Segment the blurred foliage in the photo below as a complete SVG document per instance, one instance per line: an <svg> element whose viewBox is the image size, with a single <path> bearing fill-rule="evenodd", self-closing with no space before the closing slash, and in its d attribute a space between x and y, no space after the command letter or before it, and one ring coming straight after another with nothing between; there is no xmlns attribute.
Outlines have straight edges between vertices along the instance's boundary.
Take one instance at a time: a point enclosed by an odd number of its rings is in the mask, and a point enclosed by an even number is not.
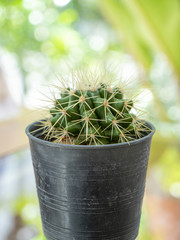
<svg viewBox="0 0 180 240"><path fill-rule="evenodd" d="M159 160L157 165L159 172L160 170L159 174L161 177L161 182L162 186L165 191L170 191L174 197L180 197L180 171L179 173L180 165L180 157L179 159L180 153L180 148L176 148L173 146L166 148L165 151L163 151L162 155ZM176 188L176 183L178 183L177 187Z"/></svg>
<svg viewBox="0 0 180 240"><path fill-rule="evenodd" d="M142 240L152 240L151 233L148 228L149 228L148 223L148 214L145 208L143 207L141 216L140 225L139 234L137 240L139 239Z"/></svg>
<svg viewBox="0 0 180 240"><path fill-rule="evenodd" d="M59 70L59 63L67 60L73 65L80 65L85 62L89 62L92 58L97 57L100 53L112 48L113 49L120 49L119 44L115 41L112 33L110 38L106 32L111 32L110 27L106 24L104 22L97 8L95 7L94 2L84 1L82 2L73 0L61 7L50 0L18 0L6 1L4 0L0 2L0 24L1 32L0 45L14 54L17 58L23 74L24 84L24 90L27 91L30 86L29 79L30 74L40 71L45 80L50 79L52 74ZM102 46L94 45L98 40ZM106 38L106 44L102 37ZM58 2L64 2L64 0Z"/></svg>
<svg viewBox="0 0 180 240"><path fill-rule="evenodd" d="M38 229L38 231L42 234L41 220L40 217L39 205L38 200L36 196L29 196L19 195L17 199L14 202L12 206L12 210L15 214L16 215L20 215L21 218L24 223L25 224L33 226Z"/></svg>
<svg viewBox="0 0 180 240"><path fill-rule="evenodd" d="M153 62L154 55L157 50L161 51L165 54L175 71L180 82L180 63L179 59L180 47L179 43L180 33L180 4L179 0L173 0L175 1L168 0L164 1L164 0L155 1L149 0L145 1L141 0L132 0L128 1L124 0L113 0L115 1L107 0L100 0L100 6L104 15L105 15L115 28L118 32L124 41L123 41L129 51L141 62L142 62L146 69L149 69Z"/></svg>
<svg viewBox="0 0 180 240"><path fill-rule="evenodd" d="M134 56L134 58L141 62L146 70L146 73L141 80L145 87L151 89L154 99L150 112L154 112L152 117L164 122L178 123L174 126L177 132L176 136L180 137L180 63L179 59L180 47L179 43L180 33L180 2L177 0L173 1L169 0L165 1L161 0L157 2L149 0L145 1L141 0L132 0L128 1L124 0L117 0L113 1L109 0L103 1L104 0L99 0L99 6L103 15L111 24L128 52ZM166 131L170 130L172 126L168 126ZM172 66L173 72L171 69Z"/></svg>

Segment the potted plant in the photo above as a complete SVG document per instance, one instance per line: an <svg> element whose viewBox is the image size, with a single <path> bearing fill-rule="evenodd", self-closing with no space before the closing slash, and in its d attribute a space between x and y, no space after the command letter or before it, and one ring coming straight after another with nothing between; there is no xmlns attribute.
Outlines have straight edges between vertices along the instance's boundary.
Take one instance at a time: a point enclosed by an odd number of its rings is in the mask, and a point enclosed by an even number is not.
<svg viewBox="0 0 180 240"><path fill-rule="evenodd" d="M117 239L126 240L133 240L137 237L138 233L142 201L144 192L146 173L152 136L154 132L154 128L152 124L146 121L139 119L132 111L136 108L134 99L127 97L127 92L122 90L116 81L110 80L107 74L98 77L92 72L88 74L80 74L70 81L61 81L58 90L58 98L55 97L49 109L50 116L46 118L31 124L26 128L26 132L29 138L40 206L44 234L48 240L59 240L63 239L72 240L113 240Z"/></svg>

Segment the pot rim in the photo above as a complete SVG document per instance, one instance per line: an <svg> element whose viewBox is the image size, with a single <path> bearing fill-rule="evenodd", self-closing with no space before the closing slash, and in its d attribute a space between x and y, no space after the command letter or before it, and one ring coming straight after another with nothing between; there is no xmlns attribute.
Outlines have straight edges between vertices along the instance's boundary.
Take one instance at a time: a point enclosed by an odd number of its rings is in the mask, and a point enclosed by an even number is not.
<svg viewBox="0 0 180 240"><path fill-rule="evenodd" d="M34 136L30 131L31 128L36 125L39 121L35 121L27 126L25 130L26 135L32 140L40 144L55 147L71 149L107 149L118 148L122 147L135 145L142 142L147 140L147 139L152 137L154 134L156 129L155 128L153 124L148 121L144 121L147 125L152 131L147 135L139 139L128 142L120 143L109 144L101 145L75 145L69 144L55 143L44 140L41 139Z"/></svg>

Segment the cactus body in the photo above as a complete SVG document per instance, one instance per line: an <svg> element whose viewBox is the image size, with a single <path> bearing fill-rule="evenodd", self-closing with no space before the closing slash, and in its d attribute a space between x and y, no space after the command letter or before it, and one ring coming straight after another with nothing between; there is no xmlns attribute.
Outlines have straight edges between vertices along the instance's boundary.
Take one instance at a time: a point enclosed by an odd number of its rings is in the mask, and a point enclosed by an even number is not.
<svg viewBox="0 0 180 240"><path fill-rule="evenodd" d="M126 91L122 91L116 83L104 79L104 75L97 80L97 76L90 74L92 79L89 81L88 77L82 74L82 78L79 82L79 75L74 85L73 83L74 79L68 86L66 82L62 88L58 86L58 97L53 102L54 104L48 110L50 117L43 121L44 129L43 134L45 135L44 139L50 141L61 143L67 143L79 145L95 145L110 144L128 142L142 137L146 131L149 131L142 120L140 120L137 116L133 114L135 107L135 99L127 97Z"/></svg>
<svg viewBox="0 0 180 240"><path fill-rule="evenodd" d="M96 145L127 142L141 137L140 130L143 127L138 128L140 120L137 121L137 117L131 112L134 104L133 100L124 98L123 92L118 87L111 88L105 83L101 83L98 88L94 88L90 85L84 89L72 89L68 87L60 92L60 98L57 98L54 102L54 106L48 110L51 116L47 121L49 121L50 125L47 131L48 132L46 139L52 140L56 142L62 143L69 138L70 143L79 145L83 144L90 145Z"/></svg>

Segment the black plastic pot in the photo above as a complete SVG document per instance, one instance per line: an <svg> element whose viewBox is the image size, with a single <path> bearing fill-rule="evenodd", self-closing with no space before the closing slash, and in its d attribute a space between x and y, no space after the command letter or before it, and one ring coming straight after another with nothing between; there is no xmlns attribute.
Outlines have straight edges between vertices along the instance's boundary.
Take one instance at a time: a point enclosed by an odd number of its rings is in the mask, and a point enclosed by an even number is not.
<svg viewBox="0 0 180 240"><path fill-rule="evenodd" d="M32 131L38 128L36 122L27 127L26 132L29 138L34 169L41 212L42 223L45 236L49 240L133 240L137 237L141 213L141 209L144 192L146 173L153 131L143 138L127 143L116 144L96 146L83 146L59 144L41 140L38 136L38 132L30 134ZM154 131L153 125L147 122L147 125Z"/></svg>

